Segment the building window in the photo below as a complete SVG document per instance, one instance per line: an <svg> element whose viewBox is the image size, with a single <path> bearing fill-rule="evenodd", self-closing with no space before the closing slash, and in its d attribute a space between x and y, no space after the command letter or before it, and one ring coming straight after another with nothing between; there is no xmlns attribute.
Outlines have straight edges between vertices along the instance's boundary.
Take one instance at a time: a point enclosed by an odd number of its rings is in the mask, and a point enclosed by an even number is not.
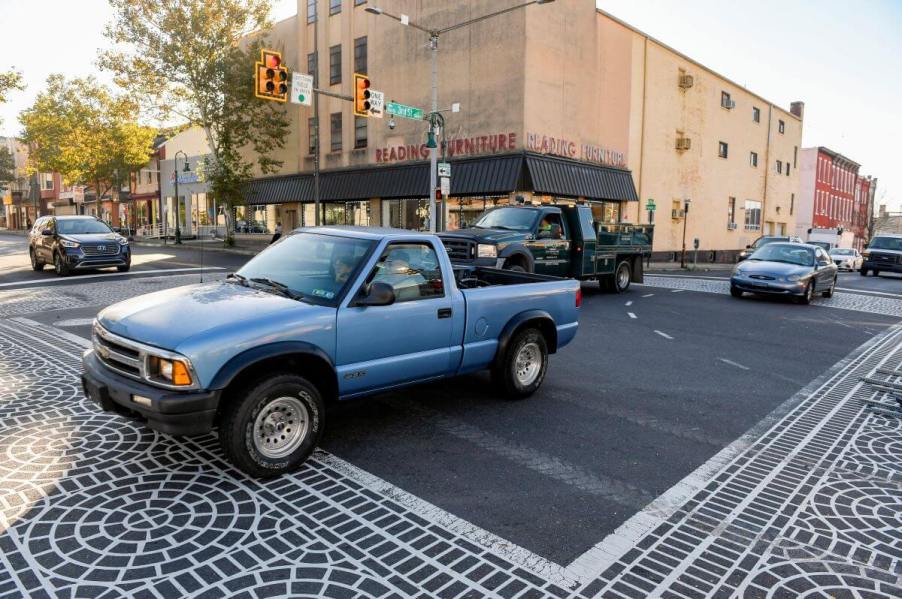
<svg viewBox="0 0 902 599"><path fill-rule="evenodd" d="M790 208L789 212L790 216L793 215L794 211L794 202L795 196L793 192L791 195Z"/></svg>
<svg viewBox="0 0 902 599"><path fill-rule="evenodd" d="M725 108L730 109L734 107L730 94L722 90L721 97L721 106Z"/></svg>
<svg viewBox="0 0 902 599"><path fill-rule="evenodd" d="M309 118L308 121L308 152L311 156L315 153L316 145L316 131L315 122L314 118Z"/></svg>
<svg viewBox="0 0 902 599"><path fill-rule="evenodd" d="M341 84L341 45L335 45L330 48L330 85Z"/></svg>
<svg viewBox="0 0 902 599"><path fill-rule="evenodd" d="M307 24L316 22L317 18L317 0L307 0Z"/></svg>
<svg viewBox="0 0 902 599"><path fill-rule="evenodd" d="M793 168L797 168L798 147L799 146L794 146L793 164Z"/></svg>
<svg viewBox="0 0 902 599"><path fill-rule="evenodd" d="M735 228L735 213L736 201L735 197L729 197L728 202L728 228Z"/></svg>
<svg viewBox="0 0 902 599"><path fill-rule="evenodd" d="M330 132L331 152L337 152L342 150L342 112L332 113L330 119Z"/></svg>
<svg viewBox="0 0 902 599"><path fill-rule="evenodd" d="M750 166L756 168L758 165L758 156L756 152L750 152Z"/></svg>
<svg viewBox="0 0 902 599"><path fill-rule="evenodd" d="M760 123L760 109L756 107L752 107L752 118L754 122L759 123Z"/></svg>
<svg viewBox="0 0 902 599"><path fill-rule="evenodd" d="M718 148L718 156L722 158L728 158L728 143L720 141Z"/></svg>
<svg viewBox="0 0 902 599"><path fill-rule="evenodd" d="M778 160L776 160L776 170L778 174L782 174L783 171L782 166L782 161Z"/></svg>
<svg viewBox="0 0 902 599"><path fill-rule="evenodd" d="M779 120L778 123L778 130L780 134L784 134L785 132L785 123L783 120Z"/></svg>
<svg viewBox="0 0 902 599"><path fill-rule="evenodd" d="M342 7L342 0L330 0L330 15L340 14Z"/></svg>
<svg viewBox="0 0 902 599"><path fill-rule="evenodd" d="M366 0L354 0L354 5L357 6L362 5L366 3Z"/></svg>
<svg viewBox="0 0 902 599"><path fill-rule="evenodd" d="M789 161L786 161L785 164L785 173L787 177L791 174L790 173L791 166Z"/></svg>
<svg viewBox="0 0 902 599"><path fill-rule="evenodd" d="M367 36L354 39L354 73L367 74Z"/></svg>
<svg viewBox="0 0 902 599"><path fill-rule="evenodd" d="M317 53L313 52L307 55L307 66L308 74L313 76L314 87L318 87L319 80L318 79L318 66Z"/></svg>
<svg viewBox="0 0 902 599"><path fill-rule="evenodd" d="M43 189L51 192L54 188L53 174L44 174L44 185Z"/></svg>
<svg viewBox="0 0 902 599"><path fill-rule="evenodd" d="M354 148L363 148L367 147L367 125L368 117L363 117L355 116L355 143Z"/></svg>
<svg viewBox="0 0 902 599"><path fill-rule="evenodd" d="M744 228L748 231L756 231L761 229L761 202L758 201L746 200L745 205Z"/></svg>

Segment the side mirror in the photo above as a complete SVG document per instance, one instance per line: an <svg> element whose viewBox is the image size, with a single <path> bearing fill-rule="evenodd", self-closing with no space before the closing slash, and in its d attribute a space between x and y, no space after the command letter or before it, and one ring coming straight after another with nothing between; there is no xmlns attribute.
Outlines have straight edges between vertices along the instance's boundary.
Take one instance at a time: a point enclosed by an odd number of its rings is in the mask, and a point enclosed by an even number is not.
<svg viewBox="0 0 902 599"><path fill-rule="evenodd" d="M384 306L393 304L395 300L395 294L392 286L382 281L376 281L371 284L366 294L354 303L358 306Z"/></svg>
<svg viewBox="0 0 902 599"><path fill-rule="evenodd" d="M752 249L752 245L746 245L746 249Z"/></svg>
<svg viewBox="0 0 902 599"><path fill-rule="evenodd" d="M52 230L48 228L46 228L41 231L41 235L44 236L52 236L53 234Z"/></svg>

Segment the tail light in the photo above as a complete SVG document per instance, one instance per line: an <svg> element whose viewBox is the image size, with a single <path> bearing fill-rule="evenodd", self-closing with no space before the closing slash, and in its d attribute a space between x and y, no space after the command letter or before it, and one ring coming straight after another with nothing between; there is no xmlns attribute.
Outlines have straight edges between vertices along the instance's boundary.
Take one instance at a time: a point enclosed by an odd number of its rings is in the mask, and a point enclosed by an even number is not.
<svg viewBox="0 0 902 599"><path fill-rule="evenodd" d="M582 291L581 287L576 290L575 306L578 308L581 307L582 299Z"/></svg>

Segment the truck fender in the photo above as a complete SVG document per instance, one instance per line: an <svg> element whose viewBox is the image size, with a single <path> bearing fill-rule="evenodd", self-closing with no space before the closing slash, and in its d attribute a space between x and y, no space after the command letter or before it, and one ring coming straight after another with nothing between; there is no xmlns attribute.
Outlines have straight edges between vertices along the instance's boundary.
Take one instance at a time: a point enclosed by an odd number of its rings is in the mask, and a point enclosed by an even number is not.
<svg viewBox="0 0 902 599"><path fill-rule="evenodd" d="M534 320L545 336L549 354L557 351L557 330L554 320L548 312L541 310L529 310L517 314L510 319L502 330L498 338L498 345L492 367L496 366L503 357L512 338L521 325Z"/></svg>
<svg viewBox="0 0 902 599"><path fill-rule="evenodd" d="M303 341L285 341L260 346L249 349L232 357L223 365L214 377L209 388L214 389L224 389L238 376L249 368L268 359L299 354L313 357L325 363L330 370L328 381L337 391L337 376L334 364L326 352L317 346Z"/></svg>
<svg viewBox="0 0 902 599"><path fill-rule="evenodd" d="M506 247L498 253L498 259L505 259L515 256L521 257L525 260L527 267L527 272L534 272L535 261L530 251L525 245L513 244Z"/></svg>

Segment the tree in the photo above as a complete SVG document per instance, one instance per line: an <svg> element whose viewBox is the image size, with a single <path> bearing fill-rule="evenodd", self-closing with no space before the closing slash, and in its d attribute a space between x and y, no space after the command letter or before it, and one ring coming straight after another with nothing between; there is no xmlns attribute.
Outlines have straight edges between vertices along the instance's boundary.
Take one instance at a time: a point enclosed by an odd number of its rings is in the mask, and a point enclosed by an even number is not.
<svg viewBox="0 0 902 599"><path fill-rule="evenodd" d="M15 90L19 91L24 90L25 87L22 81L22 75L19 71L11 70L9 71L0 71L0 104L5 104L8 100L8 93ZM0 124L2 124L2 119L0 119Z"/></svg>
<svg viewBox="0 0 902 599"><path fill-rule="evenodd" d="M289 123L283 106L254 98L253 67L262 45L262 35L270 28L269 15L272 0L109 0L115 11L114 21L108 25L106 34L117 46L101 55L100 67L113 71L116 81L137 98L142 107L165 122L177 117L204 129L212 155L207 167L207 176L213 197L230 207L241 200L241 187L252 177L255 163L263 174L275 172L282 163L272 157L272 153L283 146ZM254 159L248 159L248 150L252 150Z"/></svg>
<svg viewBox="0 0 902 599"><path fill-rule="evenodd" d="M93 185L99 198L112 189L117 192L130 173L146 165L152 151L155 129L137 124L140 109L131 99L113 96L108 89L93 78L76 78L69 80L55 73L49 77L44 90L37 97L33 105L20 114L20 121L24 127L23 141L30 145L29 168L32 172L59 172L66 183L72 185Z"/></svg>
<svg viewBox="0 0 902 599"><path fill-rule="evenodd" d="M16 180L17 176L14 158L6 146L0 146L0 197L8 188L10 183Z"/></svg>

